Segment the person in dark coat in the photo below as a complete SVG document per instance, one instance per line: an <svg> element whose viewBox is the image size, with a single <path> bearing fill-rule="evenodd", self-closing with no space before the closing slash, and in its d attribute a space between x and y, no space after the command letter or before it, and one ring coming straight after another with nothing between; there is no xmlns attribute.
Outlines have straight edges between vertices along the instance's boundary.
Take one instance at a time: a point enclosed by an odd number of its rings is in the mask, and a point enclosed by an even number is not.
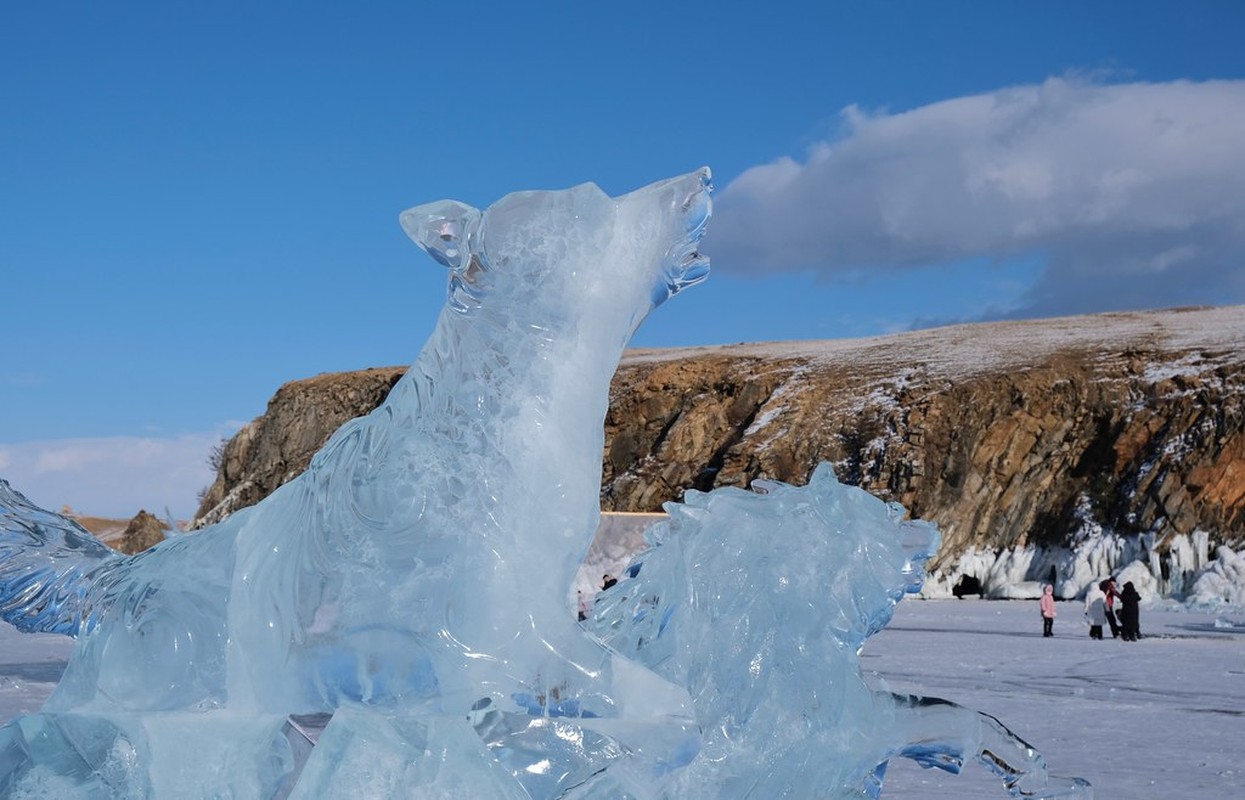
<svg viewBox="0 0 1245 800"><path fill-rule="evenodd" d="M1139 625L1139 606L1141 598L1132 582L1126 582L1120 595L1121 605L1121 636L1124 641L1136 641L1140 638Z"/></svg>

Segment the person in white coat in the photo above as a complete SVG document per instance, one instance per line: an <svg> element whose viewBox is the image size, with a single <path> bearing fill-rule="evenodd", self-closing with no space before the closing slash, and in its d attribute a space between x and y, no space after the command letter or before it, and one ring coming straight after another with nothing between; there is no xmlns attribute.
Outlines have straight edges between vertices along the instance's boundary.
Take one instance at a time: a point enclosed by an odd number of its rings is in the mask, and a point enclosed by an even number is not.
<svg viewBox="0 0 1245 800"><path fill-rule="evenodd" d="M1106 595L1098 585L1092 584L1085 598L1085 618L1090 627L1090 638L1099 640L1103 639L1103 625L1107 624Z"/></svg>

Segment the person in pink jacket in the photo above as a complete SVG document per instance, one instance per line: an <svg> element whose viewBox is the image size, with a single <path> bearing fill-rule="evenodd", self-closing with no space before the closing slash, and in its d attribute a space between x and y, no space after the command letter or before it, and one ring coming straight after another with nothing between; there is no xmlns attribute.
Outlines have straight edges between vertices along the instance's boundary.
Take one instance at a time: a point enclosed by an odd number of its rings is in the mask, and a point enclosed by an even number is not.
<svg viewBox="0 0 1245 800"><path fill-rule="evenodd" d="M1049 585L1045 585L1043 589L1043 594L1040 601L1040 611L1043 622L1043 637L1053 637L1053 623L1056 615L1055 604L1055 600L1053 596L1053 586Z"/></svg>

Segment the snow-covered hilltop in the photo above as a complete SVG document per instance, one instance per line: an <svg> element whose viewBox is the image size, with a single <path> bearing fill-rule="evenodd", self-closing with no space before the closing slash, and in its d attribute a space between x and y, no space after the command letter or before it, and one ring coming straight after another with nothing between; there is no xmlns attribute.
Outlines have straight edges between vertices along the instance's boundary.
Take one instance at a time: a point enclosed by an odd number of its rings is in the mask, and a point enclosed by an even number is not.
<svg viewBox="0 0 1245 800"><path fill-rule="evenodd" d="M642 510L688 486L703 489L765 477L800 482L819 461L831 461L844 479L939 523L944 538L931 591L948 591L963 573L978 579L987 595L1030 594L1055 565L1061 595L1074 596L1090 582L1139 560L1154 574L1151 591L1186 596L1195 573L1208 565L1218 544L1241 545L1245 534L1245 306L1110 314L1046 320L956 326L863 340L759 344L632 353L619 370L610 410L603 496L609 509Z"/></svg>
<svg viewBox="0 0 1245 800"><path fill-rule="evenodd" d="M840 477L938 523L944 537L930 591L948 592L964 573L980 580L987 595L1025 594L1055 566L1062 596L1076 595L1090 579L1127 568L1152 592L1189 596L1194 576L1219 570L1223 577L1215 592L1238 603L1229 552L1216 561L1218 545L1243 546L1245 535L1245 306L1107 314L1046 320L953 326L868 339L629 351L612 383L601 499L606 511L655 511L687 489L749 484L757 476L802 484L819 461L830 461ZM300 471L342 417L370 411L401 370L374 370L317 377L284 385L265 413L228 444L219 476L198 516L214 518L255 501Z"/></svg>

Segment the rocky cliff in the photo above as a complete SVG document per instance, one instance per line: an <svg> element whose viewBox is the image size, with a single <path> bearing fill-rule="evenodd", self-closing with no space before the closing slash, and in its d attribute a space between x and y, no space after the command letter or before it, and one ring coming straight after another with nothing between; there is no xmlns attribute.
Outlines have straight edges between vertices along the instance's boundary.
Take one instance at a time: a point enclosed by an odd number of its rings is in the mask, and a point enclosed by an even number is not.
<svg viewBox="0 0 1245 800"><path fill-rule="evenodd" d="M119 551L126 554L135 554L150 548L163 541L166 537L166 525L158 518L144 510L140 510L136 516L128 523L116 546Z"/></svg>
<svg viewBox="0 0 1245 800"><path fill-rule="evenodd" d="M603 458L602 506L609 511L653 511L690 489L748 485L757 476L802 484L818 462L830 461L839 476L938 524L945 536L937 567L967 549L1061 544L1087 517L1119 533L1185 534L1201 528L1216 541L1239 545L1245 536L1245 306L956 326L862 340L780 343L628 352L613 382ZM244 428L225 448L219 477L205 497L196 522L204 524L257 501L306 467L312 454L342 421L375 408L403 370L392 368L322 376L282 386L263 415Z"/></svg>
<svg viewBox="0 0 1245 800"><path fill-rule="evenodd" d="M284 384L269 402L266 412L246 425L226 443L220 455L216 480L204 493L191 528L196 529L219 521L234 511L253 505L306 469L312 457L335 430L351 418L365 414L380 404L405 371L405 367L386 367L336 374L325 374Z"/></svg>

